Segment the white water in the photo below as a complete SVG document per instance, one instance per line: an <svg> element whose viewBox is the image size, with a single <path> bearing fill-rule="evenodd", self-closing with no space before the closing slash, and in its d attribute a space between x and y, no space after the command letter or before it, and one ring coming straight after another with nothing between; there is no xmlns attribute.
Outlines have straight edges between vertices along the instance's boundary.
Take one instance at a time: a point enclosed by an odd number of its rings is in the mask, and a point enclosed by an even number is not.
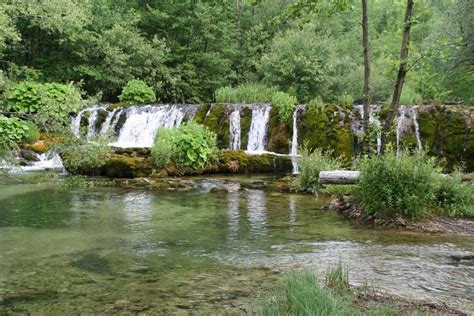
<svg viewBox="0 0 474 316"><path fill-rule="evenodd" d="M372 105L371 104L370 111L371 109L369 116L369 123L375 126L376 128L381 129L381 123L379 119L374 110L374 106ZM359 111L360 115L362 119L360 122L359 127L357 127L355 131L356 135L361 136L363 131L363 125L364 109L363 105L355 105L356 110ZM382 135L380 131L379 133L378 131L376 140L377 148L377 152L378 156L380 154L381 146L381 137Z"/></svg>
<svg viewBox="0 0 474 316"><path fill-rule="evenodd" d="M418 148L421 151L423 149L420 135L419 126L417 119L417 113L418 107L416 106L414 107L413 108L412 116L413 120L413 123L415 127L415 134L417 142Z"/></svg>
<svg viewBox="0 0 474 316"><path fill-rule="evenodd" d="M398 154L401 148L401 138L403 134L403 132L406 128L407 123L406 114L406 110L405 106L400 106L399 111L399 115L397 123L396 134L396 149Z"/></svg>
<svg viewBox="0 0 474 316"><path fill-rule="evenodd" d="M241 124L240 111L241 110L237 109L230 114L229 119L230 142L230 149L235 150L239 150L241 145Z"/></svg>
<svg viewBox="0 0 474 316"><path fill-rule="evenodd" d="M145 106L128 108L127 113L127 118L120 132L117 141L111 144L112 145L118 147L152 147L158 129L162 127L167 128L173 128L180 125L186 113L182 108L174 105L170 106L166 105L154 106L149 105Z"/></svg>
<svg viewBox="0 0 474 316"><path fill-rule="evenodd" d="M26 172L41 171L45 170L60 171L64 171L64 167L61 159L59 155L55 153L48 152L41 154L34 153L35 158L39 161L30 161L28 165L24 166L18 166L17 164L8 162L4 160L0 160L0 169L5 169L9 172L13 174L20 174ZM18 156L16 159L20 159Z"/></svg>
<svg viewBox="0 0 474 316"><path fill-rule="evenodd" d="M401 139L403 135L407 132L413 131L412 127L414 127L414 134L416 138L417 146L419 150L422 150L422 143L419 129L419 125L417 119L417 114L418 109L416 106L410 107L405 106L401 105L399 109L399 115L397 125L396 133L396 137L397 153L401 150Z"/></svg>
<svg viewBox="0 0 474 316"><path fill-rule="evenodd" d="M291 144L290 155L292 163L293 170L293 174L297 174L299 173L298 162L298 130L297 126L298 112L303 108L299 106L297 106L294 111L293 116L293 132Z"/></svg>
<svg viewBox="0 0 474 316"><path fill-rule="evenodd" d="M255 105L252 110L252 119L249 134L247 152L252 153L261 153L265 152L265 146L268 122L271 109L271 105Z"/></svg>

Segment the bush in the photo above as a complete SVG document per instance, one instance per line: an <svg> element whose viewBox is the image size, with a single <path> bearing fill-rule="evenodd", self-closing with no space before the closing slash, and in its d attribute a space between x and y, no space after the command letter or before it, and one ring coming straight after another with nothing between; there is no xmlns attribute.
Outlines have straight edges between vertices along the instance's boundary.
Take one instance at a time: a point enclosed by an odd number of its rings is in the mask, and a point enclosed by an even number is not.
<svg viewBox="0 0 474 316"><path fill-rule="evenodd" d="M9 150L17 147L22 141L28 133L29 129L28 125L25 121L12 117L7 117L0 115L0 151Z"/></svg>
<svg viewBox="0 0 474 316"><path fill-rule="evenodd" d="M16 112L24 114L33 114L32 118L36 124L43 128L51 130L68 125L70 122L70 114L76 112L82 107L83 103L80 91L74 86L55 83L49 83L43 84L24 81L19 83L8 90L6 100L6 109L12 112Z"/></svg>
<svg viewBox="0 0 474 316"><path fill-rule="evenodd" d="M154 92L144 81L138 80L130 80L127 84L123 89L121 95L119 95L120 102L125 102L135 104L141 104L152 103L156 101L156 96Z"/></svg>
<svg viewBox="0 0 474 316"><path fill-rule="evenodd" d="M276 107L276 108L278 112L278 115L281 121L288 121L293 114L293 112L297 102L296 97L295 97L283 92L277 92L272 95L271 103Z"/></svg>
<svg viewBox="0 0 474 316"><path fill-rule="evenodd" d="M175 129L170 129L162 128L157 131L157 135L152 150L152 155L155 159L156 166L160 168L170 161L174 162L178 166L188 166L196 169L204 167L208 162L217 156L216 134L199 124L194 122L188 122Z"/></svg>
<svg viewBox="0 0 474 316"><path fill-rule="evenodd" d="M96 169L97 170L105 164L108 157L112 154L112 150L110 146L108 146L109 138L105 136L99 136L86 143L81 142L79 143L75 140L72 141L64 145L60 150L64 166L68 172L74 175L84 173L82 172Z"/></svg>
<svg viewBox="0 0 474 316"><path fill-rule="evenodd" d="M308 107L313 108L319 112L324 112L325 106L325 105L321 97L319 96L309 101L311 102L308 103Z"/></svg>
<svg viewBox="0 0 474 316"><path fill-rule="evenodd" d="M456 172L451 175L440 180L435 190L435 205L441 213L451 216L461 216L474 217L474 188L472 184L468 183L463 183L462 181L460 172Z"/></svg>
<svg viewBox="0 0 474 316"><path fill-rule="evenodd" d="M26 121L25 123L28 129L25 134L23 138L23 141L30 144L36 142L40 137L40 132L38 127L34 123L30 121Z"/></svg>
<svg viewBox="0 0 474 316"><path fill-rule="evenodd" d="M429 206L434 201L434 184L439 181L438 171L432 158L428 158L424 153L418 152L411 154L407 151L403 151L397 154L392 150L390 150L382 157L373 156L362 159L360 163L360 168L361 174L359 182L356 186L354 191L356 198L363 203L364 211L368 214L374 215L378 217L396 217L400 216L412 219L416 219L421 217L426 214Z"/></svg>
<svg viewBox="0 0 474 316"><path fill-rule="evenodd" d="M331 151L325 151L318 149L312 152L305 146L300 149L300 156L298 160L298 164L300 172L299 177L299 188L301 189L308 190L314 193L320 192L323 188L319 183L319 175L320 171L340 169L342 165L342 161L341 157L334 158Z"/></svg>

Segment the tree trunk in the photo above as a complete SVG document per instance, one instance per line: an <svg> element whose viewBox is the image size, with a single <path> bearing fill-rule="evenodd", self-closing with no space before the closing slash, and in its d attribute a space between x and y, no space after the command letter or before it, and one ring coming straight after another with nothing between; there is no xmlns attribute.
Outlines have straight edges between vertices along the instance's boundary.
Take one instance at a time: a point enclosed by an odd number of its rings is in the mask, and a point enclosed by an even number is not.
<svg viewBox="0 0 474 316"><path fill-rule="evenodd" d="M403 34L400 56L400 64L396 82L392 99L389 112L385 121L382 135L381 154L385 151L388 139L388 133L390 132L395 116L397 115L400 103L400 98L404 82L405 76L408 70L407 64L409 40L412 21L413 0L407 0L406 14L405 14Z"/></svg>
<svg viewBox="0 0 474 316"><path fill-rule="evenodd" d="M363 117L363 131L366 133L369 127L371 97L370 88L370 64L369 45L368 22L368 11L367 0L362 0L362 24L363 38L362 42L363 46L364 66L364 94ZM369 142L366 136L362 143L363 148L363 152L368 153Z"/></svg>

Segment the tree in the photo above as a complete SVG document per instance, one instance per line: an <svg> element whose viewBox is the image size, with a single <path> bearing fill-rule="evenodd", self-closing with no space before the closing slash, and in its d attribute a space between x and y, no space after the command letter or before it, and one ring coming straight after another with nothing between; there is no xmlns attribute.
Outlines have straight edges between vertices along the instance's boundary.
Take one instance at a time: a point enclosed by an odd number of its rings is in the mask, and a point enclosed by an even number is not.
<svg viewBox="0 0 474 316"><path fill-rule="evenodd" d="M364 111L363 120L364 124L363 127L365 132L367 132L369 127L370 113L371 96L370 91L370 63L369 44L368 21L368 11L367 0L362 0L362 19L363 41L362 39L363 44L364 66ZM364 144L364 150L366 150L366 144Z"/></svg>
<svg viewBox="0 0 474 316"><path fill-rule="evenodd" d="M403 34L400 54L399 67L397 78L395 85L389 112L385 121L382 135L382 139L381 154L383 154L385 150L387 143L388 138L388 134L393 124L394 119L398 111L400 104L400 99L406 74L409 70L408 63L408 49L409 45L410 33L412 23L413 5L413 0L407 0L407 3L404 21Z"/></svg>

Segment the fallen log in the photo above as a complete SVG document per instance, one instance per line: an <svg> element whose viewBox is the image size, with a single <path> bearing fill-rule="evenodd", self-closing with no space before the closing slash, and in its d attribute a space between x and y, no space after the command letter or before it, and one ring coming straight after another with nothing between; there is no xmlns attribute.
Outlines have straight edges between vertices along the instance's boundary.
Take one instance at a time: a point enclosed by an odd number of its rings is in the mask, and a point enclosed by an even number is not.
<svg viewBox="0 0 474 316"><path fill-rule="evenodd" d="M335 170L333 171L321 171L319 175L319 184L353 184L357 183L360 175L360 171ZM472 173L462 174L462 181L474 181L474 174ZM445 174L441 174L442 177L447 177L450 175Z"/></svg>
<svg viewBox="0 0 474 316"><path fill-rule="evenodd" d="M361 172L357 171L336 170L334 171L321 171L319 174L319 183L322 184L354 184L357 182Z"/></svg>

